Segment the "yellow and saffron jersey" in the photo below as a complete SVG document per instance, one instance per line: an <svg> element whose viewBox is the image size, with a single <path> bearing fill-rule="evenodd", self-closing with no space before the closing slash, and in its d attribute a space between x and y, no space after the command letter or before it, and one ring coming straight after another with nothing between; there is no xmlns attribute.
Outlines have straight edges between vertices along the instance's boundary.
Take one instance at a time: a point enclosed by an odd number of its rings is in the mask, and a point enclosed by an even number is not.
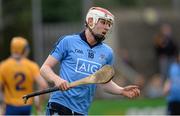
<svg viewBox="0 0 180 116"><path fill-rule="evenodd" d="M40 73L39 74L39 69L38 65L34 62L29 60L26 58L22 58L22 59L18 61L12 58L8 58L8 59L2 62L0 66L0 84L4 85L3 86L4 92L3 90L4 102L7 104L18 106L23 106L24 104L22 97L26 94L33 92L35 78L38 78ZM32 99L29 99L26 105L31 105L33 101Z"/></svg>

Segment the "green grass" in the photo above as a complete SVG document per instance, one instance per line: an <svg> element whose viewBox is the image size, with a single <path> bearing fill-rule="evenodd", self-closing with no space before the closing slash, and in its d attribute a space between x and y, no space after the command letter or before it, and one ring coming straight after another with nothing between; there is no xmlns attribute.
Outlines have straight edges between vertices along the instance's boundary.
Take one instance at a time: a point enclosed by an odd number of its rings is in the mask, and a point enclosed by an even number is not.
<svg viewBox="0 0 180 116"><path fill-rule="evenodd" d="M165 106L166 104L166 102L164 98L149 99L147 98L142 98L138 99L131 99L133 100L127 99L98 99L94 100L94 101L91 106L89 110L89 115L122 115L126 114L126 111L130 108L138 108L142 109L148 107L153 107L155 108L161 106ZM44 110L42 114L45 114L45 110L47 102L45 102L43 106L43 108ZM34 108L33 109L33 114L35 115L37 114Z"/></svg>
<svg viewBox="0 0 180 116"><path fill-rule="evenodd" d="M125 113L128 109L129 108L137 108L154 107L165 106L166 104L165 99L163 98L159 98L155 99L141 99L131 100L127 99L119 100L115 99L103 100L95 100L92 105L89 111L89 115L121 115L125 114Z"/></svg>

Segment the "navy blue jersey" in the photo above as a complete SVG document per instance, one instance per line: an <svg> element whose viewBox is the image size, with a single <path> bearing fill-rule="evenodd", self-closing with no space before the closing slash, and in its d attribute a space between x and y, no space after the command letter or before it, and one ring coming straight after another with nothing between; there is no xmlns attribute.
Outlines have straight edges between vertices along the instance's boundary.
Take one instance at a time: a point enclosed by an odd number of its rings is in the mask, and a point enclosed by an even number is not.
<svg viewBox="0 0 180 116"><path fill-rule="evenodd" d="M61 38L59 40L56 44L50 55L56 59L60 62L60 77L68 81L68 82L72 82L86 77L92 74L102 67L104 65L108 64L112 65L113 61L113 52L111 48L107 45L104 43L100 43L93 46L90 46L87 42L85 37L85 33L83 31L83 33L71 35L68 35ZM96 84L89 84L85 85L81 85L73 88L67 91L60 92L62 91L53 92L51 95L49 102L55 102L63 105L69 108L73 111L83 114L87 114L88 113L88 109L93 99L94 94L96 89Z"/></svg>

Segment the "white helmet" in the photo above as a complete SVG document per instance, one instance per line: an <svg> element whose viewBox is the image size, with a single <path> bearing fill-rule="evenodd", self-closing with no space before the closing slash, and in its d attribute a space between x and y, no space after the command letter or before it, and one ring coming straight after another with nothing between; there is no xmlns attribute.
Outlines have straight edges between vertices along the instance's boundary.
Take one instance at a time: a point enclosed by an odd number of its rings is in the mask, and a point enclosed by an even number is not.
<svg viewBox="0 0 180 116"><path fill-rule="evenodd" d="M90 8L87 14L86 19L86 23L87 23L89 18L93 18L93 24L94 25L90 26L87 24L91 29L94 28L95 24L97 23L99 19L104 19L110 21L113 25L114 19L114 15L107 10L103 8L99 7L93 7L91 8Z"/></svg>

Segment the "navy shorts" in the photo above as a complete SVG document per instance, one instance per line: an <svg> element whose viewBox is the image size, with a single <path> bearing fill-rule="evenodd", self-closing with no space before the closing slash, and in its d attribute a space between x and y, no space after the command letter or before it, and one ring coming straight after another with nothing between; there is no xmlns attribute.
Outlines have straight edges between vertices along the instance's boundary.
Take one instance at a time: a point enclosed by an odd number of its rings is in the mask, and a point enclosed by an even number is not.
<svg viewBox="0 0 180 116"><path fill-rule="evenodd" d="M5 115L30 115L31 113L32 106L28 105L30 106L16 106L10 105L6 105Z"/></svg>
<svg viewBox="0 0 180 116"><path fill-rule="evenodd" d="M49 102L51 103L48 103L46 111L46 115L84 115L76 112L74 112L70 109L60 104L53 102Z"/></svg>

